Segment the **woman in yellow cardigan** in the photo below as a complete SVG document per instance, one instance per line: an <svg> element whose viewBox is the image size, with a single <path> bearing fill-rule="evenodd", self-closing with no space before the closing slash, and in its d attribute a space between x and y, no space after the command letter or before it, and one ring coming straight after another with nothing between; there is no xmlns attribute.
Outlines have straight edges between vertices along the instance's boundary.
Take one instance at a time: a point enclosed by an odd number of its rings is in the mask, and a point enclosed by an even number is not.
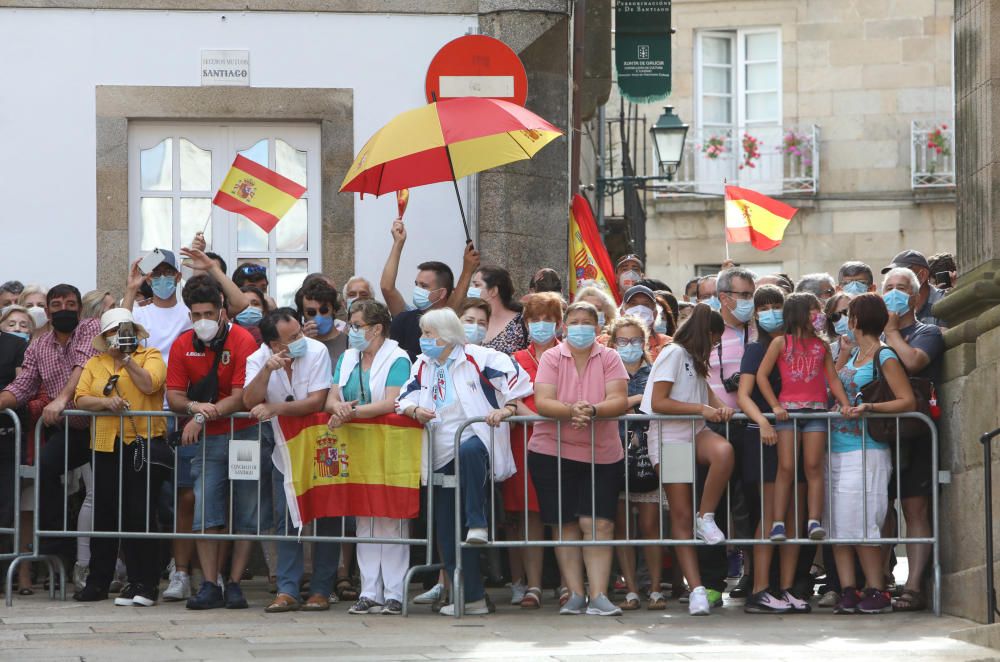
<svg viewBox="0 0 1000 662"><path fill-rule="evenodd" d="M98 412L112 412L121 416L94 417L91 425L94 483L94 531L116 531L120 521L124 531L156 532L155 506L162 484L171 475L156 452L165 449L166 423L163 417L132 417L128 411L161 411L163 402L166 367L159 350L138 344L149 335L142 326L134 322L130 311L114 307L101 316L101 333L93 339L94 347L103 352L87 361L74 394L77 409ZM153 606L157 601L160 567L156 541L150 538L126 539L92 537L90 571L85 587L74 596L77 601L87 602L107 599L120 544L128 575L128 582L114 603L121 606Z"/></svg>

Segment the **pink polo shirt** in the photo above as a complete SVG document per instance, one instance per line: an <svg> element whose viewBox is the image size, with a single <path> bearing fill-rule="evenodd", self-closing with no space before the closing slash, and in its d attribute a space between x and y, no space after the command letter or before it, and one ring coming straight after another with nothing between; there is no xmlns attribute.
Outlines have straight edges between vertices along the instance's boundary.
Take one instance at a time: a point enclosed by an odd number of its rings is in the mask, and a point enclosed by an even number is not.
<svg viewBox="0 0 1000 662"><path fill-rule="evenodd" d="M710 355L708 383L716 395L726 406L739 410L737 392L726 392L722 382L735 373L739 373L745 346L749 343L755 341L756 335L749 327L735 328L726 324L723 334L720 348L713 348Z"/></svg>
<svg viewBox="0 0 1000 662"><path fill-rule="evenodd" d="M544 353L540 360L534 384L550 384L556 386L556 396L559 401L570 404L582 400L595 405L607 398L607 383L616 380L628 381L629 376L617 351L595 342L583 374L578 373L569 345L564 343ZM594 459L597 464L611 464L623 459L623 449L617 421L610 420L594 422ZM570 460L591 463L591 425L583 429L575 429L565 420L561 432L561 456ZM533 433L528 445L529 451L557 457L557 422L535 422Z"/></svg>

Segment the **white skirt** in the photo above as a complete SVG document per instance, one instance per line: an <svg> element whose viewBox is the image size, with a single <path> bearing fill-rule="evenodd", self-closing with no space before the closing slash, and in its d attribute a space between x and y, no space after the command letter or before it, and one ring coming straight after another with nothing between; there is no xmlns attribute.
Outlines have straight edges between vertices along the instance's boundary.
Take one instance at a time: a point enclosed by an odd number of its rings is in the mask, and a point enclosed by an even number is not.
<svg viewBox="0 0 1000 662"><path fill-rule="evenodd" d="M891 458L888 448L830 454L825 524L830 537L834 539L860 539L877 540L881 538L881 527L888 511L888 485L892 471ZM866 456L863 462L862 453Z"/></svg>

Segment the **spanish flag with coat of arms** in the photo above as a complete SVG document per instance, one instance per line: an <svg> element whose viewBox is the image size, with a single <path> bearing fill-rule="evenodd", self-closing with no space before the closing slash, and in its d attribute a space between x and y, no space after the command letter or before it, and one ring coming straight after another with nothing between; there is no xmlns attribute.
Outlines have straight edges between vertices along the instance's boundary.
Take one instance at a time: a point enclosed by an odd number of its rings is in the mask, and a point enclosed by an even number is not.
<svg viewBox="0 0 1000 662"><path fill-rule="evenodd" d="M347 516L369 516L402 519L414 518L419 514L422 426L415 420L394 414L353 422L331 430L327 425L329 414L318 413L302 417L278 417L275 432L276 466L284 473L284 487L292 524L298 529L317 518Z"/></svg>
<svg viewBox="0 0 1000 662"><path fill-rule="evenodd" d="M754 248L764 251L770 250L780 245L787 225L798 210L784 203L752 190L733 186L725 186L725 223L727 243L749 242Z"/></svg>
<svg viewBox="0 0 1000 662"><path fill-rule="evenodd" d="M213 199L213 204L228 211L242 215L269 233L305 192L306 188L276 172L241 155L237 155L227 175Z"/></svg>
<svg viewBox="0 0 1000 662"><path fill-rule="evenodd" d="M592 285L604 291L616 301L621 302L615 277L615 272L609 255L598 230L589 202L580 193L573 196L569 217L570 269L569 287L570 301L574 300L578 291L583 288Z"/></svg>

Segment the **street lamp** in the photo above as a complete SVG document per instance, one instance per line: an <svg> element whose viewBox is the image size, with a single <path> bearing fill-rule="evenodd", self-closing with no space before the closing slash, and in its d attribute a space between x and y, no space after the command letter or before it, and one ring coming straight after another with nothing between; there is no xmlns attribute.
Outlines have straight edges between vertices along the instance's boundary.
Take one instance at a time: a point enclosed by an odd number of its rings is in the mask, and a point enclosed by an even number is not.
<svg viewBox="0 0 1000 662"><path fill-rule="evenodd" d="M661 172L665 173L668 181L671 181L678 168L683 156L683 150L687 132L689 127L674 113L672 106L666 106L663 112L650 130Z"/></svg>

